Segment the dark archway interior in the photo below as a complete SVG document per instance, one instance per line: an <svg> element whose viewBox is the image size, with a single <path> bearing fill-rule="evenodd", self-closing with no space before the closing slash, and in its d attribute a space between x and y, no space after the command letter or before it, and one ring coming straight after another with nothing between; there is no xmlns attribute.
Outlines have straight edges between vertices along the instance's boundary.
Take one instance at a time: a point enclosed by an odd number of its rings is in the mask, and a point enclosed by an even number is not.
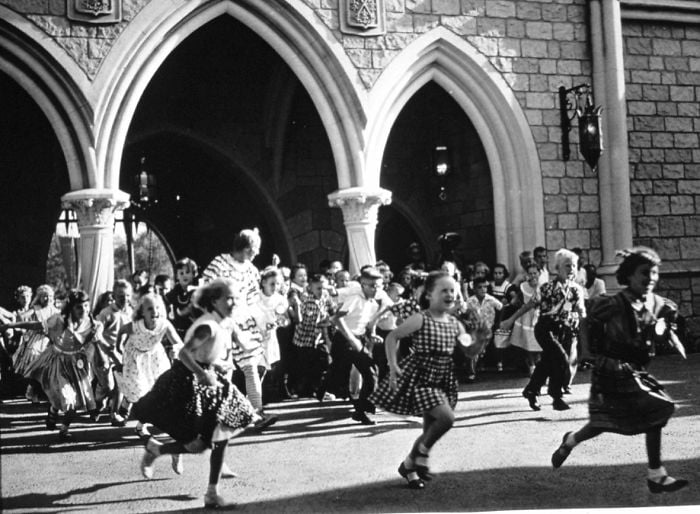
<svg viewBox="0 0 700 514"><path fill-rule="evenodd" d="M0 218L0 305L9 308L12 304L12 293L17 286L25 284L33 288L46 282L46 261L50 242L60 211L60 197L70 190L68 174L64 156L58 140L47 118L31 96L9 76L0 72L0 199L4 214Z"/></svg>
<svg viewBox="0 0 700 514"><path fill-rule="evenodd" d="M460 240L455 256L460 266L478 260L494 263L495 249L493 194L490 171L483 146L474 127L464 112L447 91L434 82L429 82L417 92L400 113L390 134L382 163L381 186L392 191L393 196L407 206L407 215L403 216L396 211L390 216L384 216L381 209L378 231L381 239L386 234L401 234L402 239L394 244L377 243L378 257L390 262L407 263L407 244L411 242L406 235L410 233L431 234L430 239L421 241L430 260L429 265L437 265L441 254L437 236L447 232L458 233ZM437 145L448 148L450 171L443 179L435 174L434 149ZM438 198L442 187L446 196L444 200Z"/></svg>
<svg viewBox="0 0 700 514"><path fill-rule="evenodd" d="M329 214L326 195L337 188L337 179L329 142L319 116L308 94L280 56L254 32L230 16L222 16L202 27L182 42L163 63L142 96L127 137L120 182L122 188L133 194L133 177L138 171L140 157L145 156L150 170L156 175L160 193L160 204L146 214L164 235L177 257L190 256L204 267L214 255L230 250L234 234L240 229L256 226L261 230L264 245L256 263L260 267L269 264L273 253L279 254L285 264L301 261L314 268L323 258L339 258L343 249L342 213Z"/></svg>

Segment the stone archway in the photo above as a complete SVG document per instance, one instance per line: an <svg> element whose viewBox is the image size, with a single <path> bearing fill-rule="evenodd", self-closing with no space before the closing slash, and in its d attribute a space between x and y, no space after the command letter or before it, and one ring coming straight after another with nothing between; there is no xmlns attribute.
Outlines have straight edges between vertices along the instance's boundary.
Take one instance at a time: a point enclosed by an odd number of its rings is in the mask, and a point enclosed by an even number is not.
<svg viewBox="0 0 700 514"><path fill-rule="evenodd" d="M519 251L543 243L545 238L542 188L538 153L528 123L509 86L490 62L467 42L441 26L433 30L410 44L383 72L370 93L368 105L367 149L365 171L378 186L383 153L392 126L404 106L422 86L432 80L446 90L463 110L474 126L484 146L492 177L497 259L514 265Z"/></svg>

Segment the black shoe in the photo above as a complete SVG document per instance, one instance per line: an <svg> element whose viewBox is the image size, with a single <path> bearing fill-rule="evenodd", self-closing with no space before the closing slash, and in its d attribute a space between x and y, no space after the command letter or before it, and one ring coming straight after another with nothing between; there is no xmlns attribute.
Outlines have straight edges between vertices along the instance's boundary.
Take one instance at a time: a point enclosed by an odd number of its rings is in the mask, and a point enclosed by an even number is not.
<svg viewBox="0 0 700 514"><path fill-rule="evenodd" d="M50 406L49 409L46 420L46 428L50 430L55 430L56 428L58 417L58 412L53 412Z"/></svg>
<svg viewBox="0 0 700 514"><path fill-rule="evenodd" d="M563 389L563 393L564 395L568 395L572 394L571 389L568 387L567 387Z"/></svg>
<svg viewBox="0 0 700 514"><path fill-rule="evenodd" d="M664 476L661 482L656 482L648 479L647 484L650 492L653 493L674 492L683 488L688 485L688 481L684 479L678 479L673 482L666 484L665 481L670 477Z"/></svg>
<svg viewBox="0 0 700 514"><path fill-rule="evenodd" d="M532 391L526 390L522 391L522 396L528 400L529 405L532 410L536 411L540 411L540 405L537 400L537 394Z"/></svg>
<svg viewBox="0 0 700 514"><path fill-rule="evenodd" d="M553 468L558 469L565 461L573 449L565 445L566 440L571 433L572 432L568 432L562 437L562 442L558 448L551 456L551 461Z"/></svg>
<svg viewBox="0 0 700 514"><path fill-rule="evenodd" d="M352 413L352 419L361 423L364 425L375 425L376 423L375 421L370 419L365 412L361 411L357 411Z"/></svg>
<svg viewBox="0 0 700 514"><path fill-rule="evenodd" d="M60 432L59 430L58 438L60 442L74 442L76 439L74 435L67 431L61 430Z"/></svg>
<svg viewBox="0 0 700 514"><path fill-rule="evenodd" d="M571 408L570 407L563 399L559 398L555 398L553 401L552 405L554 410L561 411L568 410Z"/></svg>
<svg viewBox="0 0 700 514"><path fill-rule="evenodd" d="M398 472L403 478L407 480L408 487L411 489L425 489L425 483L420 477L416 478L409 478L409 474L415 472L417 476L417 471L414 469L407 469L402 461L398 469Z"/></svg>
<svg viewBox="0 0 700 514"><path fill-rule="evenodd" d="M255 422L252 427L252 430L258 432L262 431L276 423L278 421L278 417L273 415L262 415L262 417Z"/></svg>

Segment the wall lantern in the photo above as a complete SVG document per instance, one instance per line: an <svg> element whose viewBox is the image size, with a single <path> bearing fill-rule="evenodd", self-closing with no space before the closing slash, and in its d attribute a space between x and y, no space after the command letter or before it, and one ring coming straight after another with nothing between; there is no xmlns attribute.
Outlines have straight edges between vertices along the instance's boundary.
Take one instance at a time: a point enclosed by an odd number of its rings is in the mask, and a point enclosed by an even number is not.
<svg viewBox="0 0 700 514"><path fill-rule="evenodd" d="M132 202L142 209L145 209L158 203L157 190L157 184L155 176L147 171L145 167L145 157L141 157L139 171L134 179L136 192L135 197Z"/></svg>
<svg viewBox="0 0 700 514"><path fill-rule="evenodd" d="M594 107L593 102L592 90L589 84L581 84L568 89L563 86L559 88L560 115L562 134L562 144L563 160L568 161L570 156L569 141L569 133L571 129L571 123L575 117L578 117L579 129L579 151L594 172L597 166L598 160L603 151L601 116L602 106Z"/></svg>
<svg viewBox="0 0 700 514"><path fill-rule="evenodd" d="M447 197L446 188L444 183L444 179L451 171L451 165L448 146L435 146L433 150L433 173L439 178L441 182L440 190L437 197L442 201L446 201Z"/></svg>

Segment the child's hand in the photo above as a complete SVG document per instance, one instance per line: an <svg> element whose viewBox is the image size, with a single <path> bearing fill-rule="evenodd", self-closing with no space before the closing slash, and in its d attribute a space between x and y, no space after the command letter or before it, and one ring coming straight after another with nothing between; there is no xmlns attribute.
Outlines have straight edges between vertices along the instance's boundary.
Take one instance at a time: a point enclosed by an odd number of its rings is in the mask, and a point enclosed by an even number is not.
<svg viewBox="0 0 700 514"><path fill-rule="evenodd" d="M397 388L397 383L398 379L402 374L402 370L396 366L395 370L394 368L390 369L389 376L389 384L392 391L395 391Z"/></svg>

